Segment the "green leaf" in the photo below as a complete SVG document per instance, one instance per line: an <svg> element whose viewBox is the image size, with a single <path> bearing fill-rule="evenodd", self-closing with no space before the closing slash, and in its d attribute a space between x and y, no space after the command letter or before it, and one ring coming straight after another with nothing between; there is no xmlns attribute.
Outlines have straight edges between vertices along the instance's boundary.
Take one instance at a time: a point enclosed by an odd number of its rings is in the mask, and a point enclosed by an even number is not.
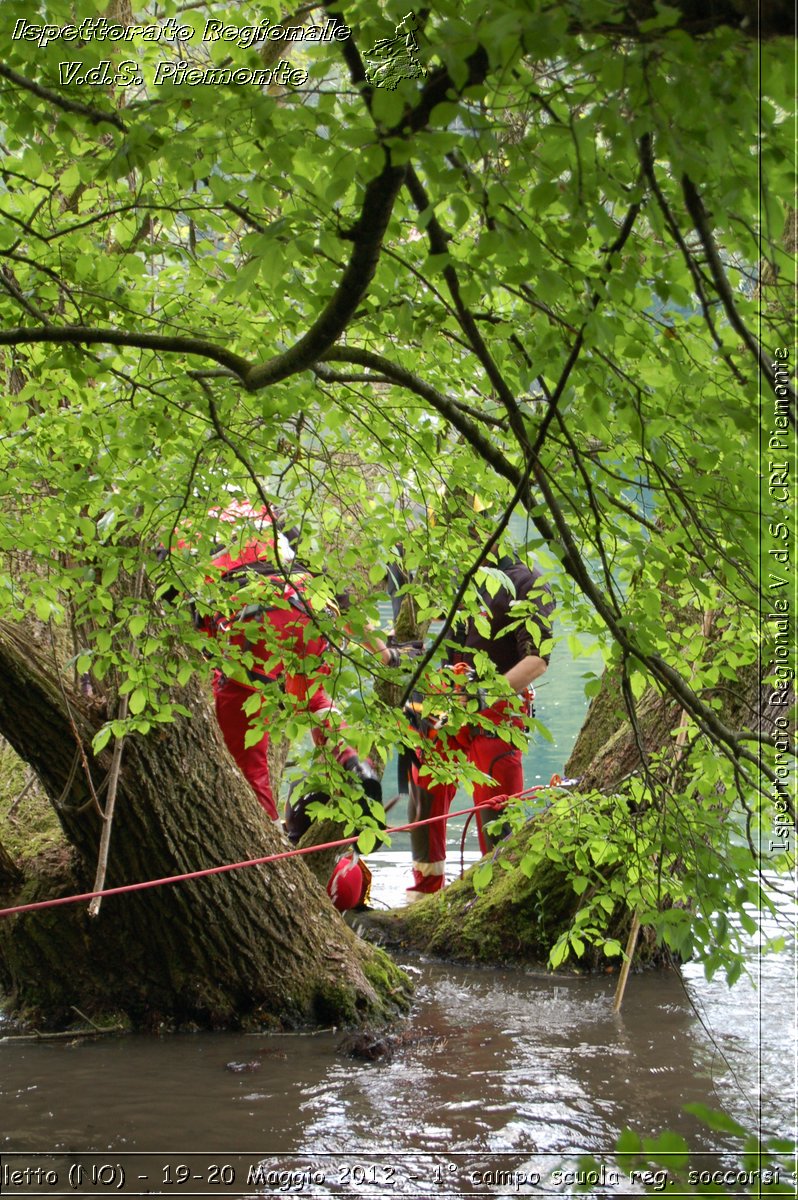
<svg viewBox="0 0 798 1200"><path fill-rule="evenodd" d="M262 729L256 727L247 729L244 738L244 746L246 750L258 744L263 738L263 733Z"/></svg>
<svg viewBox="0 0 798 1200"><path fill-rule="evenodd" d="M666 1130L654 1138L643 1138L643 1149L658 1161L662 1161L672 1172L686 1168L689 1162L689 1148L684 1137L672 1131Z"/></svg>
<svg viewBox="0 0 798 1200"><path fill-rule="evenodd" d="M726 1113L720 1110L714 1110L701 1103L691 1102L684 1105L685 1111L695 1116L711 1129L720 1132L733 1134L740 1137L744 1136L745 1130L742 1125Z"/></svg>
<svg viewBox="0 0 798 1200"><path fill-rule="evenodd" d="M489 862L481 864L475 868L472 880L475 892L479 893L485 890L491 882L493 875L493 864Z"/></svg>
<svg viewBox="0 0 798 1200"><path fill-rule="evenodd" d="M642 1142L640 1137L636 1132L626 1129L621 1132L616 1142L615 1150L616 1156L631 1156L638 1155L642 1149Z"/></svg>
<svg viewBox="0 0 798 1200"><path fill-rule="evenodd" d="M360 833L358 838L357 847L361 854L366 855L372 852L376 844L377 840L376 834L373 829L367 828Z"/></svg>
<svg viewBox="0 0 798 1200"><path fill-rule="evenodd" d="M118 560L112 560L103 567L101 579L102 585L105 589L111 587L118 577L119 571L119 564Z"/></svg>
<svg viewBox="0 0 798 1200"><path fill-rule="evenodd" d="M562 935L550 950L549 959L549 964L554 970L567 960L570 950L569 941L567 935Z"/></svg>
<svg viewBox="0 0 798 1200"><path fill-rule="evenodd" d="M52 606L50 601L43 597L37 597L34 603L34 610L39 620L47 622L52 614Z"/></svg>
<svg viewBox="0 0 798 1200"><path fill-rule="evenodd" d="M92 751L94 755L99 755L108 743L112 734L112 730L110 725L104 725L95 735L92 742Z"/></svg>

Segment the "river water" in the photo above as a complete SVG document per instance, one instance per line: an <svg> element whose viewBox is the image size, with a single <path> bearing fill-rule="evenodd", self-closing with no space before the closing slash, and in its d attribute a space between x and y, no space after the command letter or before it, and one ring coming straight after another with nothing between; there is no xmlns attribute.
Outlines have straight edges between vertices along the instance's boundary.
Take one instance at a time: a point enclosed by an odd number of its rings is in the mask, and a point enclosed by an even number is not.
<svg viewBox="0 0 798 1200"><path fill-rule="evenodd" d="M0 1194L335 1196L575 1195L580 1178L591 1195L638 1195L646 1191L646 1179L612 1157L616 1138L627 1127L648 1138L673 1129L691 1144L693 1171L730 1171L726 1185L737 1194L775 1195L765 1175L752 1185L740 1180L735 1137L709 1128L683 1108L693 1102L726 1111L751 1130L791 1137L795 1132L795 952L793 939L787 952L769 958L750 947L749 973L730 990L722 980L705 981L700 967L631 976L621 1013L612 1013L616 976L552 976L505 969L472 969L408 958L402 962L418 981L414 1008L398 1032L406 1036L392 1057L366 1062L347 1057L340 1030L304 1035L194 1035L43 1042L0 1038ZM562 767L584 713L579 661L552 671L538 691L538 713L552 730L553 742L534 746L526 764L526 783L544 782ZM390 848L370 856L375 904L402 904L408 880L408 835L398 835ZM678 1161L650 1168L649 1188L675 1196ZM449 876L460 870L460 826L452 821L449 833ZM795 906L784 900L781 932L795 932ZM585 1174L584 1154L594 1156L599 1174ZM477 856L471 829L465 865ZM780 1179L796 1194L784 1167Z"/></svg>

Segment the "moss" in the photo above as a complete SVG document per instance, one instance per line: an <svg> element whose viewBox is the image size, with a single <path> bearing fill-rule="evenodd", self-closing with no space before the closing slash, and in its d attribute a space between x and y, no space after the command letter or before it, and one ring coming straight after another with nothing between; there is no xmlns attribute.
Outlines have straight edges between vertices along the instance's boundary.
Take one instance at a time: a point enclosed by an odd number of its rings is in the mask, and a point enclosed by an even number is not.
<svg viewBox="0 0 798 1200"><path fill-rule="evenodd" d="M496 869L492 883L483 893L476 893L473 884L474 868L439 895L413 905L406 913L405 933L414 944L419 937L426 952L482 963L517 962L538 965L545 964L551 946L570 919L578 900L566 878L550 864L546 864L531 880L519 870L507 871Z"/></svg>
<svg viewBox="0 0 798 1200"><path fill-rule="evenodd" d="M354 1026L362 1024L365 1015L356 1002L354 990L342 984L330 982L315 986L312 998L312 1017L319 1025Z"/></svg>
<svg viewBox="0 0 798 1200"><path fill-rule="evenodd" d="M262 1004L259 1004L248 1013L243 1016L241 1022L242 1031L256 1033L278 1033L284 1030L284 1022Z"/></svg>
<svg viewBox="0 0 798 1200"><path fill-rule="evenodd" d="M29 770L6 742L0 740L0 843L12 859L23 862L33 859L53 848L64 845L64 837L54 809L35 781L26 792L15 811L11 811L17 798L30 778Z"/></svg>
<svg viewBox="0 0 798 1200"><path fill-rule="evenodd" d="M386 953L378 947L369 945L359 940L359 965L368 986L363 988L362 978L341 976L314 983L310 998L310 1011L305 1013L305 1018L326 1025L361 1027L367 1024L391 1022L402 1012L406 1012L410 1005L412 986L410 979Z"/></svg>
<svg viewBox="0 0 798 1200"><path fill-rule="evenodd" d="M602 681L601 689L591 702L589 708L573 749L564 769L567 777L581 776L600 752L625 724L626 715L617 674L605 671Z"/></svg>
<svg viewBox="0 0 798 1200"><path fill-rule="evenodd" d="M386 1006L402 1011L407 1011L412 1003L413 983L409 976L399 968L389 955L378 947L372 947L370 956L364 964L364 973L369 982Z"/></svg>
<svg viewBox="0 0 798 1200"><path fill-rule="evenodd" d="M518 865L532 838L553 815L548 813L539 815L496 849L493 879L482 892L475 891L474 882L478 864L444 890L403 909L387 913L368 914L368 934L391 947L399 946L445 959L485 964L506 963L548 970L549 952L560 936L569 927L584 898L575 892L570 881L571 866L544 858L528 876ZM629 918L626 906L620 903L607 922L606 936L624 940ZM580 969L607 966L600 950L589 949L576 965ZM562 969L572 973L575 963L570 958ZM502 860L513 869L504 869L500 864Z"/></svg>

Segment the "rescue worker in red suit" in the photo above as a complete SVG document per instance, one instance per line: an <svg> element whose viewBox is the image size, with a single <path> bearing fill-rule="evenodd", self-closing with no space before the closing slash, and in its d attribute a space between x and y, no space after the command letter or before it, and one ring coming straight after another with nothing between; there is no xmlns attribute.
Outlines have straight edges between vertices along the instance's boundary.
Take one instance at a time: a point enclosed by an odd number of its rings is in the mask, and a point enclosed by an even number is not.
<svg viewBox="0 0 798 1200"><path fill-rule="evenodd" d="M306 588L310 575L293 567L294 553L272 514L265 507L257 509L245 502L233 502L224 509L212 510L223 530L224 549L216 548L211 560L210 582L221 581L231 592L228 610L198 617L198 626L211 636L224 638L227 644L243 652L244 660L231 654L230 668L214 671L213 688L216 713L227 747L271 820L279 819L271 783L268 760L269 738L268 730L252 745L245 744L254 716L245 709L252 697L266 686L278 686L314 719L311 732L314 743L321 747L328 739L330 724L325 718L336 709L323 684L331 669L324 656L329 644L315 623ZM343 767L358 774L365 768L354 749L338 744L334 754ZM392 661L389 649L376 637L369 647L389 665ZM235 587L241 588L242 596L236 597Z"/></svg>
<svg viewBox="0 0 798 1200"><path fill-rule="evenodd" d="M523 789L522 751L502 734L508 728L527 729L534 695L530 685L548 669L553 597L537 569L531 569L516 558L502 556L494 563L509 579L511 587L504 585L493 596L482 590L482 616L489 621L489 634L482 634L472 618L456 629L452 640L460 644L451 653L455 671L473 668L475 652L483 651L514 694L486 702L479 717L491 727L465 726L453 735L445 735L445 726L411 767L409 820L414 821L448 812L457 785L435 782L424 769L431 756L444 755L456 745L466 754L469 762L490 779L474 785L474 804L483 807L495 797L517 793ZM440 890L445 884L446 820L410 831L413 860L413 886L406 891L409 901ZM493 844L484 827L499 816L498 810L488 808L475 814L480 848L485 855ZM513 607L528 600L531 611L518 623L521 613Z"/></svg>

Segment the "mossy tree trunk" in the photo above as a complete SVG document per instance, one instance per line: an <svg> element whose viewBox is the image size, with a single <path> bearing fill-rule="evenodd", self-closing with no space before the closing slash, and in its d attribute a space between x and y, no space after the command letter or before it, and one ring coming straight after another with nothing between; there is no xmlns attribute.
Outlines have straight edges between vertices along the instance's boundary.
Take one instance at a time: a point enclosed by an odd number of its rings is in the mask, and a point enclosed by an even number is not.
<svg viewBox="0 0 798 1200"><path fill-rule="evenodd" d="M4 887L18 884L21 880L21 874L14 861L0 842L0 887Z"/></svg>
<svg viewBox="0 0 798 1200"><path fill-rule="evenodd" d="M0 983L14 1011L53 1027L73 1020L72 1006L92 1015L114 1010L137 1027L177 1026L236 1027L249 1023L344 1024L385 1018L407 1003L407 980L386 957L360 941L343 922L300 858L103 899L99 915L90 918L83 902L0 919ZM179 698L194 714L145 737L131 736L125 743L105 886L111 887L259 857L288 848L227 755L201 690L196 686ZM2 898L6 905L92 889L102 822L98 807L111 762L111 746L94 758L90 747L103 715L40 664L19 630L0 627L0 732L34 770L54 805L64 835L63 850L46 854L19 888L6 879Z"/></svg>
<svg viewBox="0 0 798 1200"><path fill-rule="evenodd" d="M550 951L561 934L570 927L584 897L576 893L562 864L547 860L529 874L520 869L494 869L491 882L479 891L474 886L480 864L475 864L459 880L403 909L369 913L361 919L360 927L364 935L388 947L415 951L445 959L491 965L508 964L546 968ZM494 863L516 868L547 818L544 814L500 843L491 854ZM606 936L624 942L633 916L620 899L607 922ZM601 952L590 949L576 964L578 970L608 965ZM661 960L653 940L645 931L642 940L642 956L651 964ZM567 970L574 970L574 958L569 959Z"/></svg>

